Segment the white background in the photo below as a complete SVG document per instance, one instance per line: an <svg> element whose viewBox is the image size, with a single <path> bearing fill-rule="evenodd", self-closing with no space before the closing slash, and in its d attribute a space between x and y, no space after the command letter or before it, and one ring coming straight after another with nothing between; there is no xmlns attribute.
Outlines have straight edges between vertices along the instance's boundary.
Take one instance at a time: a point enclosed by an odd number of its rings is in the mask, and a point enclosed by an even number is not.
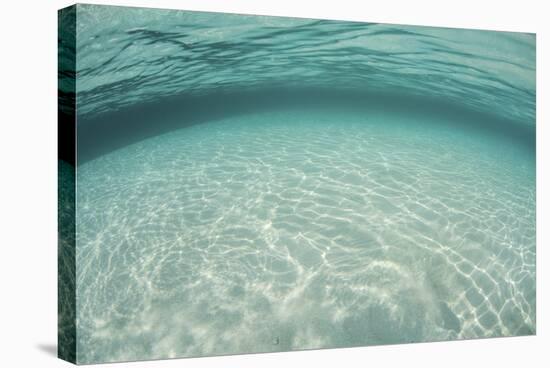
<svg viewBox="0 0 550 368"><path fill-rule="evenodd" d="M70 364L55 358L56 330L56 191L57 145L56 141L57 47L57 9L72 4L68 1L57 0L15 1L3 0L0 4L0 70L1 74L0 141L0 367L62 367ZM155 0L101 1L94 3L304 17L532 32L537 32L537 312L537 336L453 342L252 355L117 364L116 367L260 367L332 367L342 365L348 367L383 366L462 367L541 367L550 364L550 345L548 271L550 264L545 247L549 239L548 191L550 187L548 178L549 138L547 123L549 96L548 67L550 63L548 18L544 0L532 1L435 0L317 1L293 0Z"/></svg>

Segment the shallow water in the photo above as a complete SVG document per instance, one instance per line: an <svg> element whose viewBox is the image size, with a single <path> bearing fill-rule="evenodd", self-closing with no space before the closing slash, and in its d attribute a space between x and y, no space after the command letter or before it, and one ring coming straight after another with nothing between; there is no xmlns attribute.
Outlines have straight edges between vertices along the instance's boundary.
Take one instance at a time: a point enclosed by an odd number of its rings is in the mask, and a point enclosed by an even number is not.
<svg viewBox="0 0 550 368"><path fill-rule="evenodd" d="M310 20L83 6L77 31L79 77L76 87L80 134L101 126L101 133L81 138L83 152L99 144L99 136L105 132L133 137L85 155L77 169L77 349L80 363L447 340L532 334L535 332L535 147L534 147L534 36L507 33ZM340 98L311 97L311 93L280 99L265 87L283 86L286 92L332 88ZM223 90L223 105L209 98ZM137 105L148 114L123 112ZM165 128L140 134L145 125ZM166 109L157 101L175 98ZM209 106L222 113L208 115ZM236 96L244 90L255 97Z"/></svg>

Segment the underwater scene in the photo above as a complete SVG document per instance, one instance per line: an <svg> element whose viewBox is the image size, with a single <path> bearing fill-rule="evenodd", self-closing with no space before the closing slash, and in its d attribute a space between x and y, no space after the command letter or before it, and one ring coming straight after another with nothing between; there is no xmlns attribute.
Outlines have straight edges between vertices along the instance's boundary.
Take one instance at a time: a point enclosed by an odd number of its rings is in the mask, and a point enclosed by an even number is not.
<svg viewBox="0 0 550 368"><path fill-rule="evenodd" d="M60 97L76 103L75 160L60 160L60 183L75 183L74 193L59 196L60 205L75 216L59 219L73 230L59 233L67 249L60 258L60 303L75 303L71 314L61 313L60 341L71 341L74 362L93 363L329 348L526 335L536 334L535 69L535 34L246 15L77 4L60 16L60 57L74 57L74 71L64 70L60 59Z"/></svg>

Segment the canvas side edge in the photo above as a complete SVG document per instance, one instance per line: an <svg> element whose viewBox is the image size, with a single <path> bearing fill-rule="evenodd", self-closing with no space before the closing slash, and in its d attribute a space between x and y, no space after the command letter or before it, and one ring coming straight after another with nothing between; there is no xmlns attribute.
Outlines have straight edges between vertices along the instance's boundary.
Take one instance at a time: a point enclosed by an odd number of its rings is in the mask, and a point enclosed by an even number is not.
<svg viewBox="0 0 550 368"><path fill-rule="evenodd" d="M77 363L76 340L76 266L75 257L76 235L76 215L75 211L76 191L76 160L75 153L76 105L76 5L58 10L58 120L57 124L58 136L58 358L74 363Z"/></svg>

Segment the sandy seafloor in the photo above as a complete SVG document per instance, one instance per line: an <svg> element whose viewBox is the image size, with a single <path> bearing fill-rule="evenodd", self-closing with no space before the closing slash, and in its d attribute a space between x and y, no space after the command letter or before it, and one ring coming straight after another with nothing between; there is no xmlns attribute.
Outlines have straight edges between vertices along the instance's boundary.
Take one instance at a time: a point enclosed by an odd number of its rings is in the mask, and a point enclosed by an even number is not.
<svg viewBox="0 0 550 368"><path fill-rule="evenodd" d="M138 142L80 165L77 170L77 302L78 360L84 362L131 360L446 340L531 334L535 332L535 161L533 148L488 132L474 131L428 117L380 114L334 114L279 110L245 114L184 128Z"/></svg>

